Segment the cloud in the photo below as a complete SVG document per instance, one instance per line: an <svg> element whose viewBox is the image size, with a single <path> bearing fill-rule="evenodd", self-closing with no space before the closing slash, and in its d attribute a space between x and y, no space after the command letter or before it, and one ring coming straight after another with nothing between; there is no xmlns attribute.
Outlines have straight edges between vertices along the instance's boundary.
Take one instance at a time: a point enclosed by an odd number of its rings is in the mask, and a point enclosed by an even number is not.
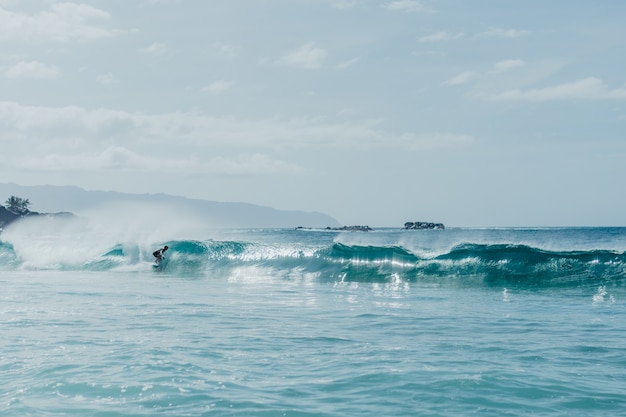
<svg viewBox="0 0 626 417"><path fill-rule="evenodd" d="M322 48L316 47L314 43L307 43L287 53L276 61L276 65L313 69L320 67L327 54L326 50Z"/></svg>
<svg viewBox="0 0 626 417"><path fill-rule="evenodd" d="M526 65L525 61L517 59L509 59L496 62L489 70L484 73L479 73L471 71L465 71L443 82L442 85L452 86L463 85L475 81L483 79L492 82L498 75ZM543 75L545 71L538 71L537 68L542 69L543 65L539 65L532 68L524 74L516 73L517 81L523 84L530 82L528 81L522 81L529 77L533 79Z"/></svg>
<svg viewBox="0 0 626 417"><path fill-rule="evenodd" d="M497 62L489 72L489 73L493 74L497 74L502 73L521 66L525 65L525 62L523 60L515 59L508 59L510 60L505 60Z"/></svg>
<svg viewBox="0 0 626 417"><path fill-rule="evenodd" d="M295 164L275 159L265 154L255 154L251 155L241 155L234 158L220 157L213 158L204 165L204 170L214 174L235 176L248 175L273 174L279 173L295 175L304 172L302 168Z"/></svg>
<svg viewBox="0 0 626 417"><path fill-rule="evenodd" d="M356 57L358 58L353 58L342 62L337 65L337 68L341 69L345 69L357 64L359 62L360 58Z"/></svg>
<svg viewBox="0 0 626 417"><path fill-rule="evenodd" d="M301 168L295 164L277 160L263 154L241 155L233 157L218 156L205 161L196 159L180 159L162 158L137 154L125 147L113 146L98 152L87 152L72 154L50 154L40 157L26 157L19 161L19 167L35 171L62 172L81 172L118 171L149 172L154 171L183 174L207 174L237 176L248 175L259 175L280 173L289 174L296 174L302 172Z"/></svg>
<svg viewBox="0 0 626 417"><path fill-rule="evenodd" d="M486 96L489 99L499 101L528 101L537 102L567 100L626 100L626 88L609 89L603 81L594 77L589 77L584 79L549 87L524 90L517 89L511 90L498 94Z"/></svg>
<svg viewBox="0 0 626 417"><path fill-rule="evenodd" d="M216 94L224 92L228 90L232 87L233 83L228 81L218 80L220 81L216 81L201 89L202 92L206 92L214 94Z"/></svg>
<svg viewBox="0 0 626 417"><path fill-rule="evenodd" d="M497 37L514 38L528 35L530 32L524 30L506 29L495 28L485 32L482 32L474 36L475 38L488 37ZM426 42L449 41L467 37L464 33L456 33L456 34L445 31L440 31L429 35L418 38L419 42Z"/></svg>
<svg viewBox="0 0 626 417"><path fill-rule="evenodd" d="M476 35L478 37L496 37L515 38L529 35L531 33L525 30L493 28L487 31L483 32Z"/></svg>
<svg viewBox="0 0 626 417"><path fill-rule="evenodd" d="M164 55L168 52L168 48L166 44L162 43L154 43L144 48L141 48L139 51L145 54L150 55L155 57L159 57Z"/></svg>
<svg viewBox="0 0 626 417"><path fill-rule="evenodd" d="M216 50L217 50L219 54L229 58L233 58L237 56L238 54L237 49L235 46L218 42L213 42L212 47Z"/></svg>
<svg viewBox="0 0 626 417"><path fill-rule="evenodd" d="M96 82L100 84L107 85L115 84L119 82L118 81L111 73L107 73L105 74L101 74L96 77Z"/></svg>
<svg viewBox="0 0 626 417"><path fill-rule="evenodd" d="M19 105L13 102L0 102L0 123L3 133L0 137L0 146L4 143L18 144L35 152L52 155L63 149L65 154L82 152L87 155L92 152L94 146L151 149L171 149L172 140L176 142L176 150L191 155L213 154L228 149L231 153L243 150L250 154L264 154L274 152L278 149L285 152L325 148L331 149L360 147L383 148L392 143L399 147L416 148L416 140L421 148L425 148L428 140L436 142L431 148L450 142L459 137L448 134L430 134L426 137L417 133L401 135L381 128L381 120L360 120L354 123L330 121L323 118L305 118L293 119L271 118L250 120L227 117L213 117L198 113L162 113L153 115L103 109L89 110L77 107L62 107L56 108ZM113 166L113 162L122 160L131 165L148 164L123 152L112 151L93 164L101 166ZM8 147L15 153L15 147Z"/></svg>
<svg viewBox="0 0 626 417"><path fill-rule="evenodd" d="M429 7L423 5L421 2L413 0L397 0L388 3L383 6L385 8L392 11L411 12L433 12Z"/></svg>
<svg viewBox="0 0 626 417"><path fill-rule="evenodd" d="M60 77L62 74L61 70L56 67L43 64L37 61L31 61L29 62L19 62L11 66L3 71L3 76L7 78L21 78L44 79L51 79Z"/></svg>
<svg viewBox="0 0 626 417"><path fill-rule="evenodd" d="M89 111L76 106L58 107L27 106L8 101L0 101L0 124L3 128L3 133L0 137L0 142L16 137L40 143L42 147L55 146L55 141L62 140L74 140L84 137L95 137L99 134L109 135L113 132L131 133L135 122L131 113L104 109L100 109ZM50 140L39 142L38 138L43 135Z"/></svg>
<svg viewBox="0 0 626 417"><path fill-rule="evenodd" d="M129 170L152 169L158 169L160 162L158 159L141 156L134 153L123 147L110 147L101 152L90 152L75 154L49 154L42 157L28 157L23 159L20 165L25 168L32 170L51 171L82 171L105 170Z"/></svg>
<svg viewBox="0 0 626 417"><path fill-rule="evenodd" d="M463 33L452 34L445 31L441 31L419 38L419 42L430 42L447 41L459 39L465 36Z"/></svg>
<svg viewBox="0 0 626 417"><path fill-rule="evenodd" d="M98 26L93 24L93 20L104 20L110 17L109 13L86 4L63 2L52 4L48 10L33 15L29 15L10 11L4 8L0 8L0 40L9 41L23 40L30 41L54 41L65 42L75 40L91 40L111 37L117 35L120 31Z"/></svg>
<svg viewBox="0 0 626 417"><path fill-rule="evenodd" d="M460 85L468 83L470 81L476 77L475 73L471 71L465 71L446 81L442 84L451 86L456 85Z"/></svg>
<svg viewBox="0 0 626 417"><path fill-rule="evenodd" d="M446 132L433 132L420 134L410 133L405 133L397 138L396 143L402 147L411 150L422 150L446 148L457 148L461 146L468 146L478 142L476 138L470 135L461 134Z"/></svg>
<svg viewBox="0 0 626 417"><path fill-rule="evenodd" d="M442 56L445 54L441 51L427 50L415 50L411 52L412 57L413 56L421 57L423 56L427 56L438 55Z"/></svg>
<svg viewBox="0 0 626 417"><path fill-rule="evenodd" d="M327 122L314 118L289 119L273 118L251 120L228 117L214 117L199 113L172 112L151 115L106 109L89 110L75 106L57 107L25 106L14 102L0 101L0 126L3 130L0 143L18 138L38 144L38 138L45 134L47 141L41 145L53 148L60 143L70 143L74 146L90 146L94 139L123 144L129 141L154 144L170 144L173 138L181 145L196 146L221 146L274 149L279 145L286 148L299 148L309 146L332 146L347 143L351 144L377 137L380 133L375 129L377 121L365 121L353 124Z"/></svg>

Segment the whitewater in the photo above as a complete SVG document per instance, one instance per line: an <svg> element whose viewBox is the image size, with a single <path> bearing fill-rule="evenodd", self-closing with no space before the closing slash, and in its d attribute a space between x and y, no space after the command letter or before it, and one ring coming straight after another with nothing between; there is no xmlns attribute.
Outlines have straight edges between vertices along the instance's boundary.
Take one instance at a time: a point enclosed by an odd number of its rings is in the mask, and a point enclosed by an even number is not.
<svg viewBox="0 0 626 417"><path fill-rule="evenodd" d="M43 219L16 223L0 233L0 416L460 416L561 416L626 415L626 290L626 228L562 228L406 230L383 228L369 232L281 229L222 229L156 227L152 219L141 225ZM168 244L167 263L161 270L153 267L152 250Z"/></svg>

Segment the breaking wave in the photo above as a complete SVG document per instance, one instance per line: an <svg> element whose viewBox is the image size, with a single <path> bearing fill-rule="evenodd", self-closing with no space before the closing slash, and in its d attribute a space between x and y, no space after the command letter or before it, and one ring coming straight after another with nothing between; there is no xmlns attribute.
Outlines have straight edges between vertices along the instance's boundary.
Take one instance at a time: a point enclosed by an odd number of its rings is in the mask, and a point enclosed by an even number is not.
<svg viewBox="0 0 626 417"><path fill-rule="evenodd" d="M169 245L167 266L156 272L177 276L232 277L244 271L259 273L279 279L293 279L300 276L324 282L362 282L383 283L392 281L415 282L468 286L499 286L532 288L601 285L623 286L626 281L626 253L608 250L552 251L526 245L501 243L493 244L461 243L442 253L426 255L417 253L402 246L383 246L351 245L335 242L327 245L295 243L269 243L232 240L176 240L161 243ZM117 244L87 259L57 257L53 262L35 262L8 242L0 240L0 270L62 270L155 272L152 264L152 247L135 244Z"/></svg>

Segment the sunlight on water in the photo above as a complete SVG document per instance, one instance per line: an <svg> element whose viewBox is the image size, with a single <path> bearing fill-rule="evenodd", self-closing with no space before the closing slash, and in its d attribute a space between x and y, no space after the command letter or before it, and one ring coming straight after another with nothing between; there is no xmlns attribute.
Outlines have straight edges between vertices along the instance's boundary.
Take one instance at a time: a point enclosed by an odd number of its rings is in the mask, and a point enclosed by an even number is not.
<svg viewBox="0 0 626 417"><path fill-rule="evenodd" d="M607 292L606 287L607 286L600 286L598 289L597 293L593 295L593 302L596 303L602 303L606 301L608 296L608 302L615 303L615 298Z"/></svg>
<svg viewBox="0 0 626 417"><path fill-rule="evenodd" d="M510 302L510 298L508 290L505 288L504 287L502 294L502 301L505 302Z"/></svg>

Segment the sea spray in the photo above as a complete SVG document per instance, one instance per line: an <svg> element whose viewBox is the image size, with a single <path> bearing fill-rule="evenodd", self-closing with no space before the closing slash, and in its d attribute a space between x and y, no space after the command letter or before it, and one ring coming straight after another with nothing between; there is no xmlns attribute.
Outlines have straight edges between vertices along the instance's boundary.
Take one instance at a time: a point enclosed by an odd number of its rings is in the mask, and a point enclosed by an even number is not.
<svg viewBox="0 0 626 417"><path fill-rule="evenodd" d="M522 287L529 288L584 286L597 285L622 286L626 278L626 253L610 249L579 249L587 243L571 241L569 251L564 241L560 250L551 250L533 246L494 239L494 243L458 242L451 246L440 239L427 241L419 231L412 236L391 231L386 235L370 238L375 232L357 236L332 234L324 235L284 229L248 231L240 231L225 240L211 238L202 240L167 239L161 234L158 241L152 241L132 230L116 233L115 228L103 229L69 220L51 222L29 221L12 228L2 235L3 243L0 259L3 268L78 270L132 270L150 273L153 247L169 244L167 273L173 275L210 275L226 277L244 268L255 268L279 279L293 279L299 276L313 277L320 281L388 282L393 281L436 283L441 285ZM472 234L468 232L456 235L471 240ZM479 241L484 242L485 232L481 231ZM358 240L359 244L339 243ZM447 230L436 233L451 233Z"/></svg>

